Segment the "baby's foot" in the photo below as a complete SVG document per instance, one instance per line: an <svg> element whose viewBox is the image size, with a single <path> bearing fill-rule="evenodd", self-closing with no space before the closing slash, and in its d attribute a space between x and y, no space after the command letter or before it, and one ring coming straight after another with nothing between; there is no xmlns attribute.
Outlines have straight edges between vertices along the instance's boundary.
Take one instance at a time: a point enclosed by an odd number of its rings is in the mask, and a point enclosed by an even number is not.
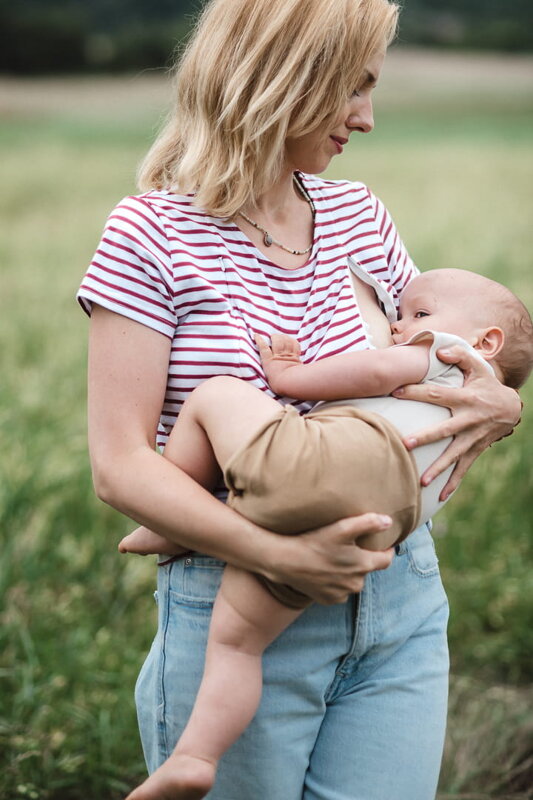
<svg viewBox="0 0 533 800"><path fill-rule="evenodd" d="M216 769L216 765L208 760L180 753L171 755L146 781L129 795L125 800L199 800L207 794L213 786Z"/></svg>
<svg viewBox="0 0 533 800"><path fill-rule="evenodd" d="M187 551L186 549L174 543L162 536L142 526L141 526L125 537L119 543L118 548L121 553L131 553L143 555L155 554L178 555Z"/></svg>

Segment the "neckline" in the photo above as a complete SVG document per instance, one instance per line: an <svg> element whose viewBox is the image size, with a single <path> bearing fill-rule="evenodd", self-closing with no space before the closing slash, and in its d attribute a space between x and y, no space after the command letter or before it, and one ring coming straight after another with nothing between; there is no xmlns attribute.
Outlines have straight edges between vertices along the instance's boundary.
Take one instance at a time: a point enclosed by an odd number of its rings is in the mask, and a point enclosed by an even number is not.
<svg viewBox="0 0 533 800"><path fill-rule="evenodd" d="M303 173L296 171L295 174L297 180L311 199L315 210L314 216L313 235L313 239L312 246L305 263L298 267L284 267L268 258L257 246L236 224L233 219L228 219L224 220L227 226L227 230L235 231L239 236L240 240L253 252L259 264L281 272L296 273L303 271L308 271L310 266L316 261L316 254L319 238L317 220L320 213L320 209L316 202L316 198L310 195L308 187L305 184Z"/></svg>

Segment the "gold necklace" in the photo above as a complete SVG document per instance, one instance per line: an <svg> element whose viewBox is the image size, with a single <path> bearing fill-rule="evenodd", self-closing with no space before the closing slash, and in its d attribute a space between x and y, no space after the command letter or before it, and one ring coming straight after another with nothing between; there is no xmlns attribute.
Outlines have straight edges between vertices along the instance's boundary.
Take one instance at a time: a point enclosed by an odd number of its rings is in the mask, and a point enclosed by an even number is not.
<svg viewBox="0 0 533 800"><path fill-rule="evenodd" d="M275 245L287 252L294 255L304 255L310 252L313 246L313 241L310 246L304 250L296 250L287 247L277 240L265 229L253 220L247 216L244 212L241 211L237 213L251 225L262 233L263 233L263 242L267 248L273 245ZM293 174L293 179L296 187L304 198L309 203L313 217L313 222L315 217L315 207L313 202L306 190L297 177Z"/></svg>

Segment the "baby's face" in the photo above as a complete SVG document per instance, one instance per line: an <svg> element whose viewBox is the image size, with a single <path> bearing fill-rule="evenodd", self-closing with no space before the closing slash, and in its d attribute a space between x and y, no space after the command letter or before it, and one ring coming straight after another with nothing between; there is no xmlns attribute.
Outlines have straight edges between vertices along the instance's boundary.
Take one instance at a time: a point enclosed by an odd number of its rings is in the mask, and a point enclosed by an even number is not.
<svg viewBox="0 0 533 800"><path fill-rule="evenodd" d="M470 287L462 286L461 275L450 277L451 271L446 270L441 272L437 270L424 273L413 279L403 292L400 299L399 320L391 326L394 344L399 344L409 340L416 333L427 329L455 334L470 342L474 337L475 327L468 309L477 300L469 294Z"/></svg>

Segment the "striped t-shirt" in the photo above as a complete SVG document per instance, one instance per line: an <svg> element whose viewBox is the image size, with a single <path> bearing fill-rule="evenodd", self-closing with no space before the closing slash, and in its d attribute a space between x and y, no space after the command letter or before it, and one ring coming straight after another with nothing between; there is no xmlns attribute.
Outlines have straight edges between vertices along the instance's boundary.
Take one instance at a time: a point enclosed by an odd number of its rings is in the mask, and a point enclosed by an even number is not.
<svg viewBox="0 0 533 800"><path fill-rule="evenodd" d="M168 191L154 191L124 199L110 214L99 247L79 289L78 300L88 314L93 302L145 325L168 337L172 343L165 400L158 432L158 445L164 445L185 398L200 382L214 375L231 375L246 380L275 397L265 381L253 335L257 332L266 337L275 332L289 333L300 341L304 363L333 354L370 347L356 303L347 262L349 254L365 270L373 274L397 306L400 293L416 271L383 204L362 184L343 181L327 181L315 176L299 175L316 208L314 241L308 262L298 269L281 268L267 259L232 221L210 216L194 206L192 196L180 196ZM301 410L307 410L311 403L293 403Z"/></svg>

